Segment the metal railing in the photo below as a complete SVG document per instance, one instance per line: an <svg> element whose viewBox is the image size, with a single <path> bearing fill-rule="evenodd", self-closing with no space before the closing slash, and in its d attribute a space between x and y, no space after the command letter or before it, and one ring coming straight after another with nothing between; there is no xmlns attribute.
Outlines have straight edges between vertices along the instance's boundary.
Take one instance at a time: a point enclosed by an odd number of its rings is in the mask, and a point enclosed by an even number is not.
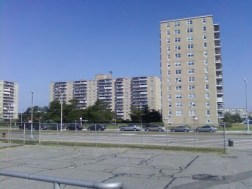
<svg viewBox="0 0 252 189"><path fill-rule="evenodd" d="M104 183L94 182L84 181L73 179L69 179L57 177L43 175L35 174L31 174L27 173L17 172L6 170L0 170L0 175L5 176L20 178L25 179L34 180L39 181L52 183L54 189L61 189L60 185L62 184L67 185L85 187L97 189L121 189L123 188L122 183Z"/></svg>

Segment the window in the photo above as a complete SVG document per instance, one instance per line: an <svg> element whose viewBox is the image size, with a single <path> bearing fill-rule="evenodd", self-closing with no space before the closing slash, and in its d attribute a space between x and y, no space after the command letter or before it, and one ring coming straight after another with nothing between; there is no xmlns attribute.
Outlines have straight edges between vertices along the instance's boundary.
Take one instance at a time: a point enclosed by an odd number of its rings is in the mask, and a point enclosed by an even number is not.
<svg viewBox="0 0 252 189"><path fill-rule="evenodd" d="M167 60L170 60L170 54L167 55Z"/></svg>
<svg viewBox="0 0 252 189"><path fill-rule="evenodd" d="M206 24L206 18L202 18L202 23L205 24Z"/></svg>
<svg viewBox="0 0 252 189"><path fill-rule="evenodd" d="M196 110L189 110L189 116L196 116Z"/></svg>
<svg viewBox="0 0 252 189"><path fill-rule="evenodd" d="M169 69L167 72L167 75L170 75L171 73L171 71Z"/></svg>
<svg viewBox="0 0 252 189"><path fill-rule="evenodd" d="M179 91L183 88L182 87L181 85L177 85L176 87L175 85L175 90L178 91Z"/></svg>
<svg viewBox="0 0 252 189"><path fill-rule="evenodd" d="M172 98L171 94L168 94L168 100L171 100Z"/></svg>
<svg viewBox="0 0 252 189"><path fill-rule="evenodd" d="M191 53L187 53L187 57L190 58L191 58L195 55L194 54L193 52L189 52Z"/></svg>
<svg viewBox="0 0 252 189"><path fill-rule="evenodd" d="M167 52L170 52L170 46L167 46Z"/></svg>
<svg viewBox="0 0 252 189"><path fill-rule="evenodd" d="M204 69L205 74L206 73L208 73L208 68L206 66Z"/></svg>
<svg viewBox="0 0 252 189"><path fill-rule="evenodd" d="M167 38L167 44L170 44L170 38Z"/></svg>
<svg viewBox="0 0 252 189"><path fill-rule="evenodd" d="M192 60L191 60L187 62L188 66L193 66L194 65L194 61Z"/></svg>
<svg viewBox="0 0 252 189"><path fill-rule="evenodd" d="M176 43L180 42L180 38L179 37L174 39L175 43Z"/></svg>
<svg viewBox="0 0 252 189"><path fill-rule="evenodd" d="M168 114L171 115L172 115L172 111L168 111Z"/></svg>
<svg viewBox="0 0 252 189"><path fill-rule="evenodd" d="M203 26L203 31L206 31L206 26Z"/></svg>
<svg viewBox="0 0 252 189"><path fill-rule="evenodd" d="M180 53L176 53L175 56L176 60L177 59L181 58L181 54Z"/></svg>
<svg viewBox="0 0 252 189"><path fill-rule="evenodd" d="M210 116L210 110L206 110L206 115L209 116Z"/></svg>
<svg viewBox="0 0 252 189"><path fill-rule="evenodd" d="M174 26L180 26L180 22L178 21L174 23Z"/></svg>
<svg viewBox="0 0 252 189"><path fill-rule="evenodd" d="M193 28L187 28L187 33L192 33L193 32Z"/></svg>
<svg viewBox="0 0 252 189"><path fill-rule="evenodd" d="M191 36L187 36L187 41L193 41L193 37Z"/></svg>
<svg viewBox="0 0 252 189"><path fill-rule="evenodd" d="M207 36L205 32L203 35L203 39L206 40Z"/></svg>
<svg viewBox="0 0 252 189"><path fill-rule="evenodd" d="M209 90L209 85L207 83L205 86L206 91L207 90Z"/></svg>
<svg viewBox="0 0 252 189"><path fill-rule="evenodd" d="M196 79L192 76L191 75L188 79L189 82L194 82L195 80Z"/></svg>
<svg viewBox="0 0 252 189"><path fill-rule="evenodd" d="M208 65L208 62L205 58L204 60L204 64L207 65Z"/></svg>
<svg viewBox="0 0 252 189"><path fill-rule="evenodd" d="M194 72L194 68L192 68L188 70L188 74L193 74Z"/></svg>
<svg viewBox="0 0 252 189"><path fill-rule="evenodd" d="M175 97L177 99L182 99L182 94L176 94Z"/></svg>
<svg viewBox="0 0 252 189"><path fill-rule="evenodd" d="M186 23L188 25L190 25L194 22L191 20L187 20Z"/></svg>
<svg viewBox="0 0 252 189"><path fill-rule="evenodd" d="M181 48L181 46L180 45L176 45L175 48L175 50L180 50Z"/></svg>
<svg viewBox="0 0 252 189"><path fill-rule="evenodd" d="M196 93L189 93L188 96L189 99L194 99L196 97L195 94Z"/></svg>
<svg viewBox="0 0 252 189"><path fill-rule="evenodd" d="M188 44L187 47L189 49L193 49L193 44Z"/></svg>
<svg viewBox="0 0 252 189"><path fill-rule="evenodd" d="M175 29L174 33L176 34L180 34L180 30L179 29Z"/></svg>
<svg viewBox="0 0 252 189"><path fill-rule="evenodd" d="M191 108L196 106L196 103L194 102L189 102L189 107L191 107Z"/></svg>
<svg viewBox="0 0 252 189"><path fill-rule="evenodd" d="M209 76L205 75L205 82L208 82L208 77Z"/></svg>
<svg viewBox="0 0 252 189"><path fill-rule="evenodd" d="M205 95L206 99L209 99L210 97L209 93L206 93Z"/></svg>
<svg viewBox="0 0 252 189"><path fill-rule="evenodd" d="M208 43L204 42L203 47L206 48L207 48L207 44Z"/></svg>
<svg viewBox="0 0 252 189"><path fill-rule="evenodd" d="M169 28L169 23L166 23L166 27Z"/></svg>
<svg viewBox="0 0 252 189"><path fill-rule="evenodd" d="M181 70L177 70L175 71L176 75L181 74Z"/></svg>
<svg viewBox="0 0 252 189"><path fill-rule="evenodd" d="M167 36L171 35L170 34L170 31L168 29L167 31Z"/></svg>
<svg viewBox="0 0 252 189"><path fill-rule="evenodd" d="M175 65L176 67L181 66L181 62L175 62Z"/></svg>
<svg viewBox="0 0 252 189"><path fill-rule="evenodd" d="M182 81L182 79L180 78L176 78L175 81L177 83L181 83Z"/></svg>
<svg viewBox="0 0 252 189"><path fill-rule="evenodd" d="M170 103L168 103L168 107L171 108L172 106L172 104Z"/></svg>
<svg viewBox="0 0 252 189"><path fill-rule="evenodd" d="M176 110L176 116L182 116L182 110Z"/></svg>
<svg viewBox="0 0 252 189"><path fill-rule="evenodd" d="M208 52L204 51L204 56L207 57L207 53Z"/></svg>
<svg viewBox="0 0 252 189"><path fill-rule="evenodd" d="M209 108L210 107L210 103L208 102L206 102L206 107Z"/></svg>
<svg viewBox="0 0 252 189"><path fill-rule="evenodd" d="M182 102L176 102L176 107L182 107Z"/></svg>
<svg viewBox="0 0 252 189"><path fill-rule="evenodd" d="M195 86L193 85L189 85L188 88L189 91L193 91L195 88Z"/></svg>

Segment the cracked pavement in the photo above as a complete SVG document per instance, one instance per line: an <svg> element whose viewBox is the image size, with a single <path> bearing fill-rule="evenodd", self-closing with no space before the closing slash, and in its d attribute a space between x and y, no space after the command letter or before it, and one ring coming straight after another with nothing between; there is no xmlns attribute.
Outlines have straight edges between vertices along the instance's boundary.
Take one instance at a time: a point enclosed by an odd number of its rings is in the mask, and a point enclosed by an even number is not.
<svg viewBox="0 0 252 189"><path fill-rule="evenodd" d="M27 145L0 149L0 169L22 172L32 174L38 174L86 181L107 182L122 182L125 189L180 189L191 188L195 189L208 188L214 189L229 188L252 188L252 165L250 162L252 155L252 149L240 150L230 148L228 154L203 153L176 151L153 150L125 148L105 148L50 146L33 145ZM11 177L0 176L0 188L17 189L23 188L30 189L38 189L53 188L53 184ZM82 187L64 186L61 188L70 189L80 188Z"/></svg>

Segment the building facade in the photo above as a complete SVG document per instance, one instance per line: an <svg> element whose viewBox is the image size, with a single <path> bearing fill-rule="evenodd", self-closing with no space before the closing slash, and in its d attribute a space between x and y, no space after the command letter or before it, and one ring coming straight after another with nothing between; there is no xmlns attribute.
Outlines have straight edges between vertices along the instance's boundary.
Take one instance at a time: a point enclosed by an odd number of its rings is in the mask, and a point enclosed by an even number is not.
<svg viewBox="0 0 252 189"><path fill-rule="evenodd" d="M12 82L8 81L0 80L0 120L7 121L7 120L18 119L18 96L19 86L16 82Z"/></svg>
<svg viewBox="0 0 252 189"><path fill-rule="evenodd" d="M223 78L221 52L219 25L213 23L213 19L212 16L202 16L196 17L164 21L160 23L161 64L160 65L161 69L162 113L163 121L168 124L218 124L218 119L223 117Z"/></svg>
<svg viewBox="0 0 252 189"><path fill-rule="evenodd" d="M55 101L60 101L61 98L65 103L70 103L70 100L74 99L77 100L77 107L80 109L85 109L90 106L94 105L97 100L103 100L107 104L109 109L117 114L117 119L121 119L125 120L130 119L131 107L134 106L140 109L144 109L146 106L157 111L161 111L161 85L160 78L155 76L143 77L123 78L119 78L113 79L111 74L97 74L94 80L81 80L77 81L55 82L51 82L50 87L50 102Z"/></svg>

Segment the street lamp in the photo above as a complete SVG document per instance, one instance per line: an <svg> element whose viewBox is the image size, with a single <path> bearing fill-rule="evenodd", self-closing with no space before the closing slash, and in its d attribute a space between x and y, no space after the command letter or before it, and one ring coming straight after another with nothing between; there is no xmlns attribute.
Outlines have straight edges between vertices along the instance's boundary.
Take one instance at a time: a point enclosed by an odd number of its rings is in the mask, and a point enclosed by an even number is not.
<svg viewBox="0 0 252 189"><path fill-rule="evenodd" d="M82 128L82 117L80 117L80 128Z"/></svg>
<svg viewBox="0 0 252 189"><path fill-rule="evenodd" d="M247 82L246 78L243 78L245 86L245 94L246 108L246 114L247 128L247 133L249 133L250 132L249 125L248 113L247 100Z"/></svg>
<svg viewBox="0 0 252 189"><path fill-rule="evenodd" d="M63 129L63 96L64 92L63 92L58 89L56 89L60 94L60 99L61 111L60 115L61 113L60 124L60 131L64 130Z"/></svg>
<svg viewBox="0 0 252 189"><path fill-rule="evenodd" d="M33 92L31 92L31 127L30 134L30 138L33 139Z"/></svg>

